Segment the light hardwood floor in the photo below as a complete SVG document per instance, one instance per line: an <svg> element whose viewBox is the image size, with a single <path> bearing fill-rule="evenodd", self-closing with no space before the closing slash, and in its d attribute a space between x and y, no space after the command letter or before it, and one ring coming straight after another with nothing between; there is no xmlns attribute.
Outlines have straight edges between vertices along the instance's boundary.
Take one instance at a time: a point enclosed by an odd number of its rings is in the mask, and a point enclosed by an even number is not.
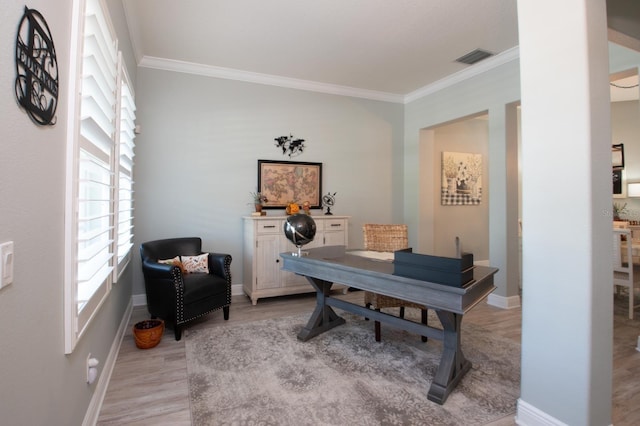
<svg viewBox="0 0 640 426"><path fill-rule="evenodd" d="M131 331L133 324L149 317L145 307L136 307L133 312L127 332L123 340L98 420L98 425L191 425L184 339L176 343L172 330L166 330L161 343L153 349L143 350L136 348ZM625 315L626 298L616 296L615 325L614 330L613 423L617 425L631 425L640 424L640 385L636 382L640 369L640 352L635 350L637 338L640 334L640 319L628 320ZM262 299L254 307L246 296L234 296L231 307L230 319L224 322L221 310L192 323L191 327L199 327L206 321L206 326L228 325L312 311L316 297L311 294ZM465 316L464 323L471 322L491 329L497 334L520 342L521 332L521 309L503 310L482 302ZM508 426L515 425L514 415L492 422L490 426ZM362 292L357 291L341 296L349 300L362 302Z"/></svg>

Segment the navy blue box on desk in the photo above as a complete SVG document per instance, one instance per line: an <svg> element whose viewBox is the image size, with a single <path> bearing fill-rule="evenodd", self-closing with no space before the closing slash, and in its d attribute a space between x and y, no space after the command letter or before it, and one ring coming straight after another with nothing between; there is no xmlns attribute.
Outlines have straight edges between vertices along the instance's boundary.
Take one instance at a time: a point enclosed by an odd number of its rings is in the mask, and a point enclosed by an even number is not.
<svg viewBox="0 0 640 426"><path fill-rule="evenodd" d="M473 281L473 253L462 253L461 258L455 258L443 257L413 253L411 248L394 252L394 275L400 276L457 287L465 287Z"/></svg>

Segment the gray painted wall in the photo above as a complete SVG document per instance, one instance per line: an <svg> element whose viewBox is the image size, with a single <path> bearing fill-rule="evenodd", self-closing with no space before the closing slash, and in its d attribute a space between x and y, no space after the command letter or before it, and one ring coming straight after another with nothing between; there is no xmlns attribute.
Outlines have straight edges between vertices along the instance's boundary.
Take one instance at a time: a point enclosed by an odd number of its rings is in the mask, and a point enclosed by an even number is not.
<svg viewBox="0 0 640 426"><path fill-rule="evenodd" d="M0 62L3 66L0 75L0 120L2 153L0 159L0 242L13 241L15 250L14 283L0 290L0 401L1 423L9 425L78 425L82 422L97 384L86 385L86 359L89 353L101 361L99 368L101 373L122 317L131 297L131 268L127 269L72 354L64 356L63 296L65 158L70 50L71 0L58 1L34 0L28 6L41 12L50 27L58 59L60 90L56 125L44 127L36 126L16 104L13 87L15 78L14 57L16 30L23 14L25 3L11 0L4 3L0 15ZM121 45L129 42L121 37Z"/></svg>
<svg viewBox="0 0 640 426"><path fill-rule="evenodd" d="M430 180L436 188L436 194L440 194L441 180L441 152L456 152L482 154L482 182L483 196L480 205L450 206L442 205L439 196L434 197L434 206L435 222L434 237L435 254L442 256L455 256L455 236L459 237L464 251L473 253L475 261L489 259L489 210L488 182L488 117L483 118L472 118L434 128L435 158L435 163L431 165L432 173Z"/></svg>
<svg viewBox="0 0 640 426"><path fill-rule="evenodd" d="M419 201L426 191L419 179L423 157L419 155L422 129L485 110L489 112L489 155L491 166L488 185L491 192L490 250L491 262L505 269L505 220L508 202L498 191L509 175L502 161L507 146L505 105L519 99L519 65L517 61L404 106L143 69L128 68L136 83L139 122L143 132L137 140L136 199L136 245L147 239L190 234L204 236L206 249L228 248L234 257L234 283L241 283L241 216L250 212L248 192L256 187L256 159L283 159L272 144L275 136L292 133L308 140L308 151L296 160L325 163L324 191L338 191L335 213L352 215L350 241L352 247L361 244L360 225L365 222L404 221L413 228L411 241L415 248L433 244L432 211L422 211ZM138 256L134 256L134 266L129 268L72 355L64 356L63 338L64 190L67 93L61 88L56 127L37 128L16 105L13 92L13 74L15 30L25 3L9 0L0 11L0 33L5 41L0 47L0 63L5 64L0 80L4 95L0 101L1 144L0 173L0 242L11 240L15 245L15 283L0 291L0 384L0 413L7 424L80 424L96 387L85 384L85 359L89 352L104 361L131 294L143 293ZM28 6L42 11L53 33L63 87L68 73L72 0L57 1L33 0ZM134 61L120 10L111 10L128 63ZM636 59L616 60L612 72L640 62ZM119 0L107 1L111 8L121 8Z"/></svg>
<svg viewBox="0 0 640 426"><path fill-rule="evenodd" d="M517 226L507 227L507 212L517 217L517 204L514 212L507 209L508 197L517 197L517 193L506 192L508 175L507 144L516 144L517 140L508 140L506 130L508 126L506 111L507 106L519 99L519 61L511 61L487 73L474 77L405 105L405 130L404 197L405 219L411 228L419 230L410 244L424 252L436 251L436 227L451 226L436 219L440 194L432 184L420 179L422 169L433 167L439 161L441 148L431 141L428 129L466 117L473 116L484 112L488 112L488 124L487 157L488 173L483 178L483 194L487 195L489 217L488 222L489 242L479 243L479 248L489 244L488 258L492 266L497 266L501 270L496 276L497 295L508 297L517 295L517 277L512 285L507 285L507 276L511 268L517 276L518 266L517 253L513 254L507 248L507 235L517 243Z"/></svg>
<svg viewBox="0 0 640 426"><path fill-rule="evenodd" d="M625 165L624 176L627 182L640 182L640 144L638 135L640 134L640 102L635 101L611 103L611 137L612 143L624 143L625 153ZM610 43L609 68L612 73L640 68L640 53ZM614 202L628 203L628 213L622 217L631 220L640 220L640 198L613 198Z"/></svg>
<svg viewBox="0 0 640 426"><path fill-rule="evenodd" d="M323 192L337 192L334 213L351 216L349 242L352 247L362 246L362 223L402 222L401 200L402 195L401 172L396 169L402 158L403 128L403 105L372 101L145 68L139 68L137 89L138 123L143 130L136 140L135 196L136 200L135 239L137 248L141 242L167 237L201 236L205 250L231 253L233 284L242 284L242 217L254 210L249 193L257 188L257 159L323 162ZM274 144L274 137L290 134L305 139L306 149L302 155L289 159ZM138 257L134 269L134 294L144 294L144 285ZM283 215L285 210L269 210L268 215ZM312 214L323 214L319 209Z"/></svg>
<svg viewBox="0 0 640 426"><path fill-rule="evenodd" d="M623 175L626 182L640 182L640 101L625 101L621 102L612 103L611 111L612 143L624 143L625 165ZM623 214L622 218L636 221L640 221L640 198L614 198L613 202L618 203L627 204L627 213Z"/></svg>
<svg viewBox="0 0 640 426"><path fill-rule="evenodd" d="M109 11L114 30L116 33L119 41L118 48L121 52L125 63L128 75L131 80L131 87L134 88L136 83L137 63L135 57L127 24L122 0L103 0Z"/></svg>

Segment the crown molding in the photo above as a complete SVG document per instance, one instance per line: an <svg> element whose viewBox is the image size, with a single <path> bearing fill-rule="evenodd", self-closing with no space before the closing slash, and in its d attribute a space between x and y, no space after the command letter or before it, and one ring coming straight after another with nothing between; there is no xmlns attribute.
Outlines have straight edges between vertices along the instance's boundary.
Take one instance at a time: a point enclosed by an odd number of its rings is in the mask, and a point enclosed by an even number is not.
<svg viewBox="0 0 640 426"><path fill-rule="evenodd" d="M170 71L259 84L344 96L396 103L406 104L481 74L506 63L519 59L519 48L518 46L486 59L472 66L405 95L356 88L272 75L245 71L228 68L213 66L149 56L143 56L139 63L140 67Z"/></svg>
<svg viewBox="0 0 640 426"><path fill-rule="evenodd" d="M144 56L138 66L150 68L192 74L224 79L240 81L323 93L397 103L404 103L404 95L375 91L298 79L258 73L220 67L154 57Z"/></svg>
<svg viewBox="0 0 640 426"><path fill-rule="evenodd" d="M492 57L486 59L468 68L455 73L448 76L429 85L423 87L404 96L404 102L405 104L419 99L459 83L463 81L479 75L504 64L519 59L519 45Z"/></svg>
<svg viewBox="0 0 640 426"><path fill-rule="evenodd" d="M608 39L609 41L633 50L640 51L640 40L638 39L611 28L608 28Z"/></svg>

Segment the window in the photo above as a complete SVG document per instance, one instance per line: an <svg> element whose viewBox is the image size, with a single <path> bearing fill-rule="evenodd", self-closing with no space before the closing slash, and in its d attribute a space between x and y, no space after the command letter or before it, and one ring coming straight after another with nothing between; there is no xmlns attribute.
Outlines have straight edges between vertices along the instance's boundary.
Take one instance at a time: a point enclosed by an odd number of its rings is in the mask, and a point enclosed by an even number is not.
<svg viewBox="0 0 640 426"><path fill-rule="evenodd" d="M132 185L135 107L132 93L117 47L117 41L102 0L75 0L74 14L77 27L72 30L72 40L77 40L76 52L72 47L71 58L80 58L69 67L76 72L70 79L70 106L68 128L66 213L65 318L65 352L70 353L106 297L121 271L128 264L132 243Z"/></svg>

